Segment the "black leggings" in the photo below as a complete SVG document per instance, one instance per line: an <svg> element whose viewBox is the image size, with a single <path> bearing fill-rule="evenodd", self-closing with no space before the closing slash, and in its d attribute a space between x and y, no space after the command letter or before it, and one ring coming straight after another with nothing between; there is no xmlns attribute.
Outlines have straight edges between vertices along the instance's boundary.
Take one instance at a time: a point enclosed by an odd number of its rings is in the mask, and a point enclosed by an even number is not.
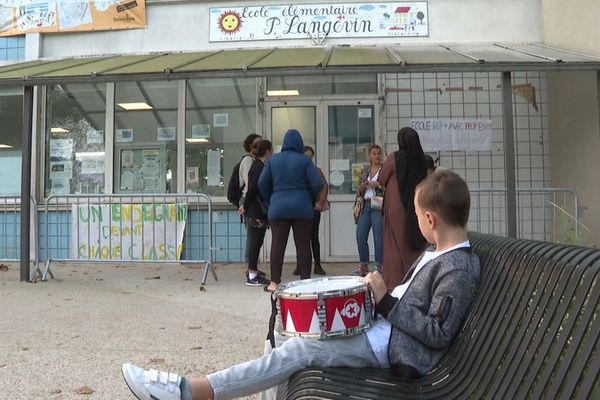
<svg viewBox="0 0 600 400"><path fill-rule="evenodd" d="M319 228L321 217L321 212L314 210L314 212L311 230L311 245L313 258L315 263L320 265L320 251L319 232Z"/></svg>
<svg viewBox="0 0 600 400"><path fill-rule="evenodd" d="M263 244L266 231L266 227L260 228L248 227L247 229L248 241L247 239L248 257L248 269L253 271L257 271L258 257L259 259L260 250Z"/></svg>
<svg viewBox="0 0 600 400"><path fill-rule="evenodd" d="M311 253L310 244L312 219L276 219L269 221L272 233L271 260L271 281L279 284L281 281L283 263L290 227L292 227L301 279L306 279L310 278L311 272Z"/></svg>

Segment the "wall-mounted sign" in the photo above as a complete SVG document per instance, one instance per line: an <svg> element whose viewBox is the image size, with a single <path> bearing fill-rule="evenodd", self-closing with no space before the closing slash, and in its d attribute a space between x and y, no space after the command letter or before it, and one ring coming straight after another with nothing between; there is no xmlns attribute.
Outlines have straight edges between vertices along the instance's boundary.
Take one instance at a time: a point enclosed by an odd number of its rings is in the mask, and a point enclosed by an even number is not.
<svg viewBox="0 0 600 400"><path fill-rule="evenodd" d="M210 8L210 32L209 41L214 42L317 38L380 37L417 37L428 36L428 13L427 2L383 2L379 3L292 4L236 7L226 7Z"/></svg>
<svg viewBox="0 0 600 400"><path fill-rule="evenodd" d="M15 0L5 0L0 3L0 36L10 36L33 32L60 32L107 30L142 28L146 28L145 0Z"/></svg>
<svg viewBox="0 0 600 400"><path fill-rule="evenodd" d="M493 132L491 119L411 119L410 126L418 132L422 146L425 151L492 151L492 145Z"/></svg>

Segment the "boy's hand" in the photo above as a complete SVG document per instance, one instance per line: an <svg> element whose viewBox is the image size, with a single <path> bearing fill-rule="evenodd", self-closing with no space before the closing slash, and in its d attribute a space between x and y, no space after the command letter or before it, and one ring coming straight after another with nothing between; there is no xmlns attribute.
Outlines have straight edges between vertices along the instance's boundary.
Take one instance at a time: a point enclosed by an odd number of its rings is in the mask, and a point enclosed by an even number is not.
<svg viewBox="0 0 600 400"><path fill-rule="evenodd" d="M382 276L379 272L371 272L364 277L364 281L369 284L373 293L374 298L376 305L380 301L387 292L386 286Z"/></svg>

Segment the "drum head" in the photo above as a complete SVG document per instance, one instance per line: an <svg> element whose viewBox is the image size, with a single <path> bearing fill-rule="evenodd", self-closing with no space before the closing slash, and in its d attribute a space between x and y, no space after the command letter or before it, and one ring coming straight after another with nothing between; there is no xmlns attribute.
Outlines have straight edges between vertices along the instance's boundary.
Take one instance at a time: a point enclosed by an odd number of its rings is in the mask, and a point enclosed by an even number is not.
<svg viewBox="0 0 600 400"><path fill-rule="evenodd" d="M336 277L327 277L294 281L282 286L278 290L278 295L285 296L300 296L300 297L320 295L326 297L331 294L336 294L350 290L357 289L365 290L366 286L362 278L353 276L338 276Z"/></svg>

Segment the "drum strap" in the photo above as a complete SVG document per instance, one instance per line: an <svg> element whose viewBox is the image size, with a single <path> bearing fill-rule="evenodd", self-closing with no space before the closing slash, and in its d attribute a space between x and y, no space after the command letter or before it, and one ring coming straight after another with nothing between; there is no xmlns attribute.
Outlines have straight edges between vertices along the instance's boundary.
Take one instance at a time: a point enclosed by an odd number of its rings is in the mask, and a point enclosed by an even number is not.
<svg viewBox="0 0 600 400"><path fill-rule="evenodd" d="M266 339L270 341L271 347L274 348L276 347L275 343L275 339L274 335L276 319L277 315L277 302L275 296L271 295L271 304L272 308L271 315L269 321L268 331Z"/></svg>

